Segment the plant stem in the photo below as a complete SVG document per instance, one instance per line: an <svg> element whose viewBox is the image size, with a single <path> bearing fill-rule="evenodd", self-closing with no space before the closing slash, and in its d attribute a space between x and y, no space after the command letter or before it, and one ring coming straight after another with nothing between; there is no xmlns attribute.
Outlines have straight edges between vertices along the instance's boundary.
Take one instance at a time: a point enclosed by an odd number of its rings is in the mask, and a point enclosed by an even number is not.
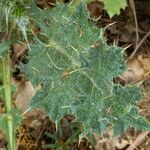
<svg viewBox="0 0 150 150"><path fill-rule="evenodd" d="M3 59L3 77L4 85L5 101L5 108L7 116L8 134L7 132L8 138L8 149L11 150L16 150L15 135L13 124L13 117L11 113L12 111L12 102L11 87L11 69L10 56L8 52Z"/></svg>

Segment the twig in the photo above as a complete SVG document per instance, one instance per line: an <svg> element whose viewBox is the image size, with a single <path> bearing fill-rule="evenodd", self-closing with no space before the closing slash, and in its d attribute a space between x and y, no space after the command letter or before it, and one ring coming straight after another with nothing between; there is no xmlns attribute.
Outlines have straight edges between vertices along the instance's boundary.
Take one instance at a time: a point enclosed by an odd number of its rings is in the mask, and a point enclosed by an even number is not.
<svg viewBox="0 0 150 150"><path fill-rule="evenodd" d="M127 149L128 150L134 150L138 145L142 143L142 142L145 138L150 132L148 131L144 131L146 132L142 132L133 142Z"/></svg>
<svg viewBox="0 0 150 150"><path fill-rule="evenodd" d="M137 51L146 39L150 34L150 30L143 38L138 45L134 50L133 52L128 59L128 60L133 58L134 56L137 52Z"/></svg>
<svg viewBox="0 0 150 150"><path fill-rule="evenodd" d="M130 0L130 4L132 8L134 16L135 25L136 33L136 44L135 48L138 46L139 38L138 23L137 20L137 14L136 13L134 0Z"/></svg>

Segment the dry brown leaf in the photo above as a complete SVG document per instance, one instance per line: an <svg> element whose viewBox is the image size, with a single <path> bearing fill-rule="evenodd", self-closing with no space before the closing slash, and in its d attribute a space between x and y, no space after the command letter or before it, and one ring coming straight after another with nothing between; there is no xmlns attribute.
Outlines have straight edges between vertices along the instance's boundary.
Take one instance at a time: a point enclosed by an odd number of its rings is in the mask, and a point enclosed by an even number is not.
<svg viewBox="0 0 150 150"><path fill-rule="evenodd" d="M22 62L25 58L27 51L27 45L23 44L16 43L12 45L12 65L15 69L15 67L18 62Z"/></svg>
<svg viewBox="0 0 150 150"><path fill-rule="evenodd" d="M150 77L150 57L145 56L143 55L139 55L138 57L132 60L128 63L128 69L127 71L123 73L122 77L127 84L132 83L134 83L138 81L144 80L146 78Z"/></svg>
<svg viewBox="0 0 150 150"><path fill-rule="evenodd" d="M129 144L129 142L128 141L124 139L120 139L119 137L115 137L113 138L109 139L111 138L104 138L98 139L97 137L97 143L95 148L97 149L95 150L113 150L120 149L118 150L125 149Z"/></svg>
<svg viewBox="0 0 150 150"><path fill-rule="evenodd" d="M102 14L102 10L103 12L104 7L103 3L99 1L94 1L90 3L87 5L87 6L89 13L90 11L90 17L92 18L94 17L99 18Z"/></svg>
<svg viewBox="0 0 150 150"><path fill-rule="evenodd" d="M53 0L37 0L37 4L40 8L44 9L42 8L50 8L54 6L55 5L55 1Z"/></svg>
<svg viewBox="0 0 150 150"><path fill-rule="evenodd" d="M26 51L27 47L27 46L22 44L16 43L14 45L13 43L13 48L14 56L16 59L20 56Z"/></svg>
<svg viewBox="0 0 150 150"><path fill-rule="evenodd" d="M17 107L18 108L22 110L23 112L27 110L31 102L33 95L34 97L35 91L35 90L32 85L30 81L23 81L25 82L19 81L14 81L14 83L16 86L16 92L14 96L14 100L15 100L14 102Z"/></svg>

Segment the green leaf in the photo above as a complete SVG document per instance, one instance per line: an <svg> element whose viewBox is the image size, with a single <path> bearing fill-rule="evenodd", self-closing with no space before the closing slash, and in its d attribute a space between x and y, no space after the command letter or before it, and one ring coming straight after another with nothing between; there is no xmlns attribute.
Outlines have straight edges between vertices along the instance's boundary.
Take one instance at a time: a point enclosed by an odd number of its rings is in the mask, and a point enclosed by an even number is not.
<svg viewBox="0 0 150 150"><path fill-rule="evenodd" d="M113 84L113 78L123 73L126 67L122 55L123 49L114 45L112 46L108 46L103 36L103 30L97 28L88 22L88 15L85 4L80 4L76 11L73 15L70 15L67 5L59 5L52 10L38 11L33 11L37 14L33 18L40 28L42 33L40 37L35 37L35 41L31 46L31 50L29 54L29 60L28 64L22 65L21 69L32 82L35 87L39 87L40 83L42 85L42 89L37 92L32 101L32 107L42 108L56 121L60 120L64 115L72 113L75 115L78 120L83 122L85 127L83 134L87 134L93 131L97 133L103 134L104 130L112 123L113 127L117 134L124 131L130 125L134 127L134 122L127 124L124 128L124 122L122 121L127 115L132 115L131 110L135 108L136 102L140 99L141 95L139 87L135 86L130 86L124 87ZM92 45L99 41L99 47L95 48ZM145 122L145 127L140 125L143 128L147 128L147 122ZM117 129L119 125L121 129ZM134 113L138 116L138 113Z"/></svg>
<svg viewBox="0 0 150 150"><path fill-rule="evenodd" d="M115 15L119 15L120 13L120 9L125 9L125 8L127 5L127 1L125 0L102 0L104 4L105 8L111 18L112 17Z"/></svg>

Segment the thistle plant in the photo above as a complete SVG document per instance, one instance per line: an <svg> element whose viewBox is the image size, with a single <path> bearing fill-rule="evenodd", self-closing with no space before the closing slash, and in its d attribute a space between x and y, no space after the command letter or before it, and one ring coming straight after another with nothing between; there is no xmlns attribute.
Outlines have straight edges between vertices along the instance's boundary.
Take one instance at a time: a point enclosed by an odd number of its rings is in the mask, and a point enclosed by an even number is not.
<svg viewBox="0 0 150 150"><path fill-rule="evenodd" d="M84 129L80 137L95 132L100 134L104 133L107 127L112 127L114 136L122 133L130 127L142 130L150 130L150 122L146 121L143 117L139 115L138 110L137 103L142 97L140 90L140 85L133 85L123 86L113 83L113 79L123 73L126 69L126 65L123 56L124 49L113 44L114 45L108 46L103 35L105 29L100 29L95 26L95 24L88 21L89 15L85 3L80 1L75 7L75 9L69 4L58 4L52 9L38 9L35 1L20 1L12 0L4 1L4 0L0 2L0 10L2 13L2 19L4 23L1 23L0 29L6 33L7 37L4 41L0 43L0 79L2 83L0 86L0 96L3 100L5 105L5 111L0 118L0 127L3 129L8 141L8 150L16 150L15 141L15 131L21 120L21 116L16 109L14 109L12 102L12 84L11 86L12 68L10 54L11 45L15 42L27 43L29 49L28 64L20 64L18 67L25 76L25 77L31 81L35 89L39 89L33 98L31 106L32 109L37 108L44 109L51 118L57 123L64 115L73 114L77 119L83 123ZM39 30L38 34L35 33L34 28L38 28Z"/></svg>
<svg viewBox="0 0 150 150"><path fill-rule="evenodd" d="M40 29L39 35L36 35L31 31L34 35L34 40L31 45L31 50L29 53L29 62L25 65L21 65L21 69L36 88L42 85L42 87L33 98L31 106L33 108L43 108L50 116L56 122L66 114L74 114L78 120L83 122L85 129L84 127L83 135L95 132L101 134L103 134L106 128L111 125L112 126L114 135L118 135L124 131L129 127L134 127L141 130L149 130L150 126L150 123L138 114L138 109L136 105L137 101L142 98L139 85L129 85L124 87L113 83L113 79L123 73L126 69L126 65L123 59L123 48L117 47L114 43L112 46L108 46L103 35L105 29L98 29L95 25L88 22L88 12L84 3L80 3L73 14L68 4L61 4L52 9L42 10L34 9L34 13L30 16L35 23ZM36 7L33 6L31 11Z"/></svg>

